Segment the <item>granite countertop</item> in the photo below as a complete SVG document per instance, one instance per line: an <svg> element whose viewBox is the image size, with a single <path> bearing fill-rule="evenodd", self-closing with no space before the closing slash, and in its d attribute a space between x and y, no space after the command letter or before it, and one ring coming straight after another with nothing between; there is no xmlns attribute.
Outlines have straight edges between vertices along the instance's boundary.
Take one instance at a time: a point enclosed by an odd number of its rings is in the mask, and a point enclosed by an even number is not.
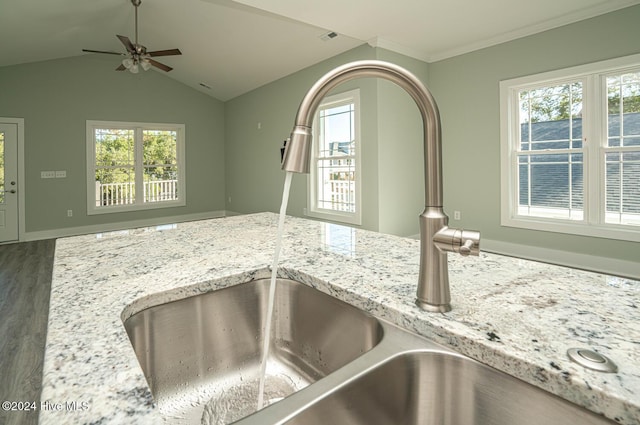
<svg viewBox="0 0 640 425"><path fill-rule="evenodd" d="M486 253L474 259L448 255L453 311L443 314L423 312L414 305L419 261L419 241L287 216L279 276L297 279L394 323L623 424L640 424L640 282L636 281ZM40 413L40 424L156 424L162 422L123 325L125 319L146 307L250 280L254 277L268 277L275 245L277 215L272 213L256 214L61 239L56 244ZM591 348L611 358L620 367L617 374L596 373L569 361L565 352L572 347Z"/></svg>

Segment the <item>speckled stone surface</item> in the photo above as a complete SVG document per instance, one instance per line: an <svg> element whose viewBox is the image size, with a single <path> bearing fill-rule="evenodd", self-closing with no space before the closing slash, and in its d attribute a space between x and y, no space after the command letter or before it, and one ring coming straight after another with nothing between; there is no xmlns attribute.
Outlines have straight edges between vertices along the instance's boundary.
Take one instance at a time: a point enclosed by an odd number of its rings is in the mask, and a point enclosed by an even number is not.
<svg viewBox="0 0 640 425"><path fill-rule="evenodd" d="M640 282L490 254L471 259L448 255L453 311L445 314L425 313L414 306L419 256L419 241L302 219L287 217L279 275L300 281L523 380L623 424L640 424ZM154 424L167 422L158 412L123 325L123 320L144 308L268 275L275 244L277 215L270 213L248 215L57 240L45 357L42 398L44 408L40 413L40 424ZM617 374L606 374L590 371L568 360L565 352L572 347L591 348L611 358L620 367Z"/></svg>

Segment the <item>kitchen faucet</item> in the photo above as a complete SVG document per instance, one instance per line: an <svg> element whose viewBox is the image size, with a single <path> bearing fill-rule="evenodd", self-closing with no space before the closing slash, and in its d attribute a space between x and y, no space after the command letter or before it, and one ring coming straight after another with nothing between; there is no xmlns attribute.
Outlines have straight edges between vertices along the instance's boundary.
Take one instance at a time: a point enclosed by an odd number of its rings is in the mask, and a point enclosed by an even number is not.
<svg viewBox="0 0 640 425"><path fill-rule="evenodd" d="M464 256L471 255L479 255L480 234L476 231L448 228L448 216L443 211L441 140L441 126L438 108L431 94L421 81L407 70L394 64L375 60L366 60L349 63L336 68L323 76L310 88L299 106L290 140L286 145L281 169L290 172L309 173L312 135L312 125L315 113L325 95L339 84L359 77L376 77L389 80L401 87L412 97L419 109L422 118L424 133L425 209L419 217L420 229L420 265L416 304L421 309L432 312L446 312L451 310L448 271L447 252L457 252Z"/></svg>

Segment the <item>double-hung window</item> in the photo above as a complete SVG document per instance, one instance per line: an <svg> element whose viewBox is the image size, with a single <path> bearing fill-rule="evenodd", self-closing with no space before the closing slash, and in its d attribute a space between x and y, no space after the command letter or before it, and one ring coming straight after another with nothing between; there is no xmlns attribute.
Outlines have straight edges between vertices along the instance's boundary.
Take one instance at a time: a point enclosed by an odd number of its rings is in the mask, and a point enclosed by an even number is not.
<svg viewBox="0 0 640 425"><path fill-rule="evenodd" d="M87 182L88 214L96 214L178 206L186 205L185 192L184 137L185 127L181 124L162 124L96 121L87 121Z"/></svg>
<svg viewBox="0 0 640 425"><path fill-rule="evenodd" d="M352 224L361 224L361 209L360 204L361 192L360 163L359 90L353 90L348 92L326 97L319 107L314 122L313 147L310 177L307 215L315 217Z"/></svg>
<svg viewBox="0 0 640 425"><path fill-rule="evenodd" d="M640 55L633 56L500 82L501 101L502 225L635 241L640 241Z"/></svg>

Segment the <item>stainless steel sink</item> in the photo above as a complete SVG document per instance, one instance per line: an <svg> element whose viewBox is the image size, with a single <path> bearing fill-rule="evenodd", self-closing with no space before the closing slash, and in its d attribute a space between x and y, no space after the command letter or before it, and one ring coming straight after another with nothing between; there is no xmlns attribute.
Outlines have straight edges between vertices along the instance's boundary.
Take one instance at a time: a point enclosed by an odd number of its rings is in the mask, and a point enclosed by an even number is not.
<svg viewBox="0 0 640 425"><path fill-rule="evenodd" d="M323 424L366 425L388 424L417 425L615 425L612 421L522 381L384 321L379 320L384 330L384 338L376 347L330 375L286 399L240 421L236 425L262 425L266 424L313 425Z"/></svg>
<svg viewBox="0 0 640 425"><path fill-rule="evenodd" d="M269 280L258 280L150 308L134 315L124 323L157 404L167 423L178 424L222 424L238 421L237 425L291 424L296 425L336 424L471 425L610 425L614 422L524 382L372 316L321 292L291 280L278 280L265 394L268 404L256 413L257 390Z"/></svg>
<svg viewBox="0 0 640 425"><path fill-rule="evenodd" d="M256 394L264 334L263 320L267 308L269 279L258 280L160 305L141 311L126 320L125 327L158 407L170 423L199 424L206 404L212 399L212 406L224 406L249 387ZM271 335L271 349L267 364L267 390L271 392L271 401L275 401L303 388L340 368L374 347L382 339L383 328L373 316L319 291L295 281L278 279L276 289L274 319ZM243 414L248 414L255 410L254 399L247 393L248 399L244 401Z"/></svg>
<svg viewBox="0 0 640 425"><path fill-rule="evenodd" d="M356 424L455 425L561 425L574 424L589 425L614 423L517 379L467 358L450 353L429 351L425 352L410 352L394 357L323 398L285 423L293 425Z"/></svg>

